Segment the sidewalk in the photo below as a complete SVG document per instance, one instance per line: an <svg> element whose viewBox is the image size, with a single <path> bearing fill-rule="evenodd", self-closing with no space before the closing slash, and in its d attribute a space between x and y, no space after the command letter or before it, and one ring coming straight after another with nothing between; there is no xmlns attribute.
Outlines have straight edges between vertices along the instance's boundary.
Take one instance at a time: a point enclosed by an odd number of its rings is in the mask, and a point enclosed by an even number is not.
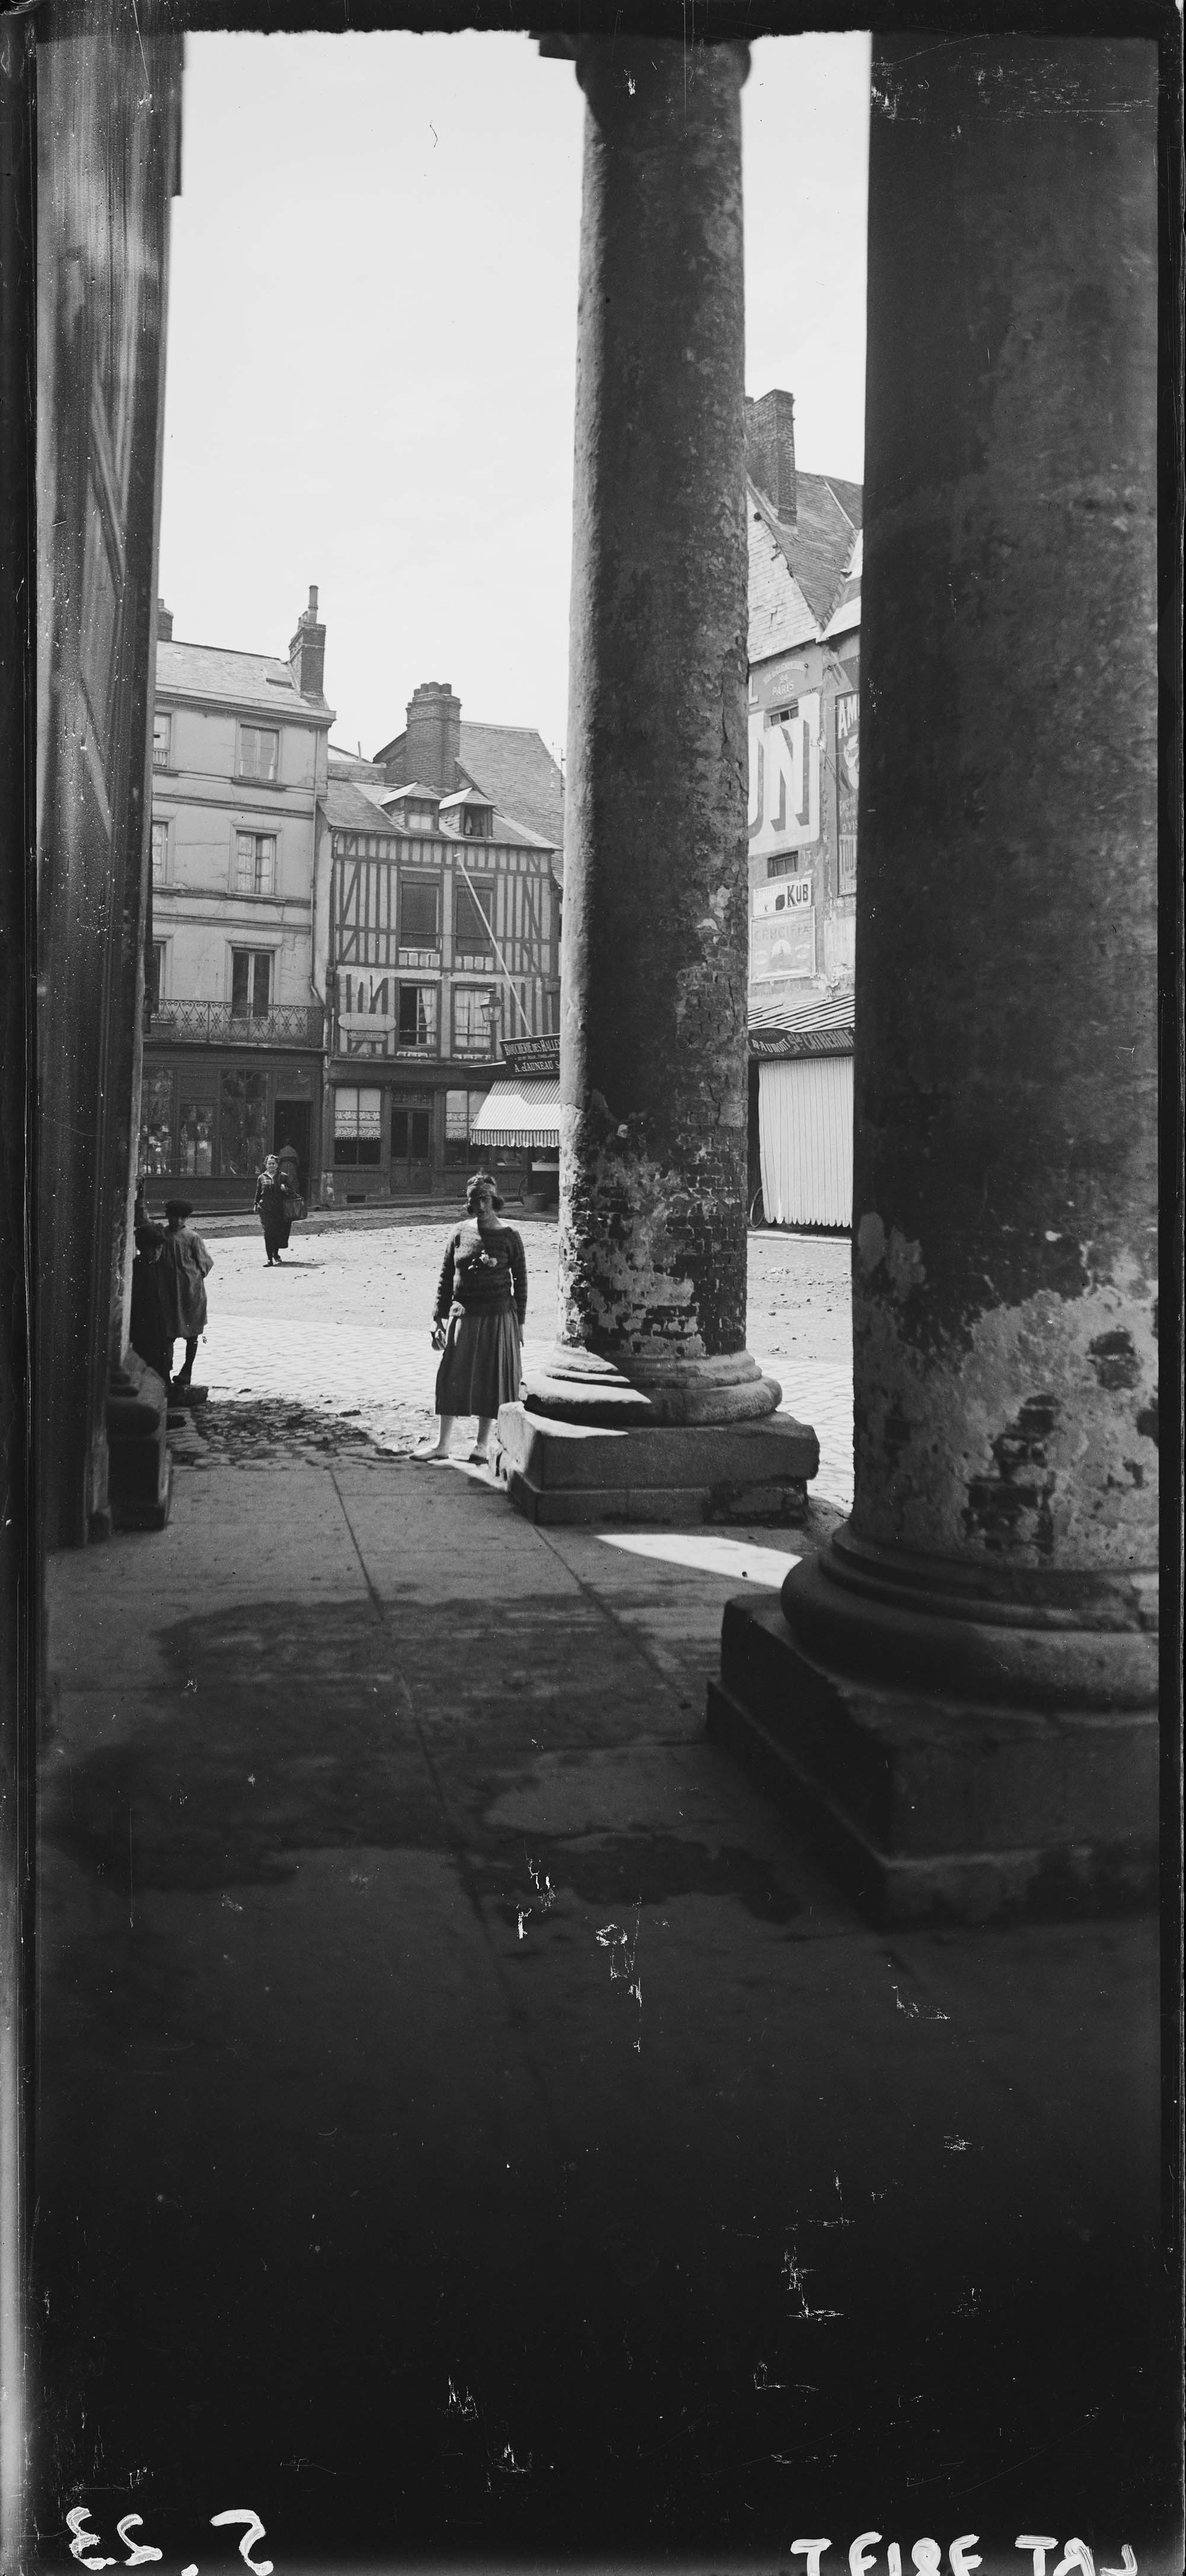
<svg viewBox="0 0 1186 2576"><path fill-rule="evenodd" d="M1157 2228L1156 1931L1132 1925L880 1938L846 1908L794 1833L703 1734L723 1601L816 1536L646 1537L534 1529L476 1471L415 1467L357 1438L253 1459L228 1412L203 1464L181 1471L170 1528L52 1560L42 1879L39 2297L45 2300L45 2563L68 2564L65 2504L89 2500L97 2532L133 2511L171 2569L214 2566L209 2516L251 2504L279 2575L297 2564L583 2559L789 2567L792 2535L832 2532L838 2568L856 2532L952 2537L975 2529L987 2573L1017 2567L1016 2532L1081 2533L1112 2568L1126 2539L1149 2576L1153 2396L1150 2303Z"/></svg>

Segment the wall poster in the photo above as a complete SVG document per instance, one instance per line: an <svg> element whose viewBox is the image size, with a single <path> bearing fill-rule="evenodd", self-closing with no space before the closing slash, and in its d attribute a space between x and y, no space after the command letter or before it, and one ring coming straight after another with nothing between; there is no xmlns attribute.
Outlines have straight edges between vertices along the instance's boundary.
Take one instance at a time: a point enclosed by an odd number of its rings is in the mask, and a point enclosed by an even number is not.
<svg viewBox="0 0 1186 2576"><path fill-rule="evenodd" d="M749 849L754 856L782 849L808 846L818 839L820 830L820 696L818 691L796 696L770 708L751 706L749 714Z"/></svg>
<svg viewBox="0 0 1186 2576"><path fill-rule="evenodd" d="M859 692L854 691L836 697L836 762L838 805L838 844L839 866L838 889L841 894L855 891L856 883L859 762Z"/></svg>

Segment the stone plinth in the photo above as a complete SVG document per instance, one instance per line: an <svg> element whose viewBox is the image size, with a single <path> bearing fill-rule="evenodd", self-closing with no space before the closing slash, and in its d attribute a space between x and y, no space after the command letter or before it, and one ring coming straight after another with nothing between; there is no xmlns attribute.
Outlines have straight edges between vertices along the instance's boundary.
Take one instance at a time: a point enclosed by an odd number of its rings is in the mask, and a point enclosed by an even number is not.
<svg viewBox="0 0 1186 2576"><path fill-rule="evenodd" d="M960 39L931 54L899 38L875 46L869 204L870 269L856 1012L854 1199L855 1502L851 1522L785 1584L780 1615L728 1625L712 1726L806 1799L841 1866L889 1916L1126 1904L1151 1895L1157 1830L1156 582L1156 57L1142 42Z"/></svg>
<svg viewBox="0 0 1186 2576"><path fill-rule="evenodd" d="M1068 1701L1042 1708L1029 1699L993 1700L986 1656L983 1695L967 1698L935 1681L889 1686L881 1675L859 1676L806 1652L778 1602L743 1598L728 1604L723 1625L721 1679L708 1688L708 1731L751 1769L813 1841L858 1903L884 1925L946 1919L976 1922L1135 1910L1157 1902L1158 1728L1148 1708L1094 1708ZM810 1597L815 1569L801 1566L794 1579L802 1599Z"/></svg>
<svg viewBox="0 0 1186 2576"><path fill-rule="evenodd" d="M106 1412L106 1427L109 1456L108 1488L112 1523L119 1529L164 1529L171 1508L172 1470L167 1442L168 1396L162 1379L129 1347L119 1368L110 1373Z"/></svg>
<svg viewBox="0 0 1186 2576"><path fill-rule="evenodd" d="M513 1502L526 1516L542 1524L563 1525L626 1522L664 1526L710 1522L795 1526L806 1517L808 1481L818 1473L819 1447L814 1431L784 1416L752 1423L609 1427L545 1417L517 1404L502 1407L498 1418L499 1472Z"/></svg>

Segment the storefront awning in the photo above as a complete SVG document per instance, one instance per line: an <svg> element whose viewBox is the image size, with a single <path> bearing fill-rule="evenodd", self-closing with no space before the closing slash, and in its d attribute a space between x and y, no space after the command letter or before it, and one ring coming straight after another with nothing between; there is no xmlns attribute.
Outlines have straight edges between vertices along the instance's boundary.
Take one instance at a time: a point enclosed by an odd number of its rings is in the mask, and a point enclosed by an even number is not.
<svg viewBox="0 0 1186 2576"><path fill-rule="evenodd" d="M560 1088L558 1079L534 1081L521 1078L495 1082L476 1120L471 1121L470 1138L472 1143L493 1146L558 1149L560 1128Z"/></svg>

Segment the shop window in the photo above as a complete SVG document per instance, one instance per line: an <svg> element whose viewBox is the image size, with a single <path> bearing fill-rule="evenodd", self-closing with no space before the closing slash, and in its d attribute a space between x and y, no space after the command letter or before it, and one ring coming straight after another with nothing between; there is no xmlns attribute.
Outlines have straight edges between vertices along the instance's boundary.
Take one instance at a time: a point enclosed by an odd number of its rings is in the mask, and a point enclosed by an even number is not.
<svg viewBox="0 0 1186 2576"><path fill-rule="evenodd" d="M401 983L398 989L398 1045L400 1049L435 1050L437 1034L438 993L436 987Z"/></svg>
<svg viewBox="0 0 1186 2576"><path fill-rule="evenodd" d="M232 985L231 1008L233 1017L265 1018L270 1008L272 956L270 951L232 950Z"/></svg>
<svg viewBox="0 0 1186 2576"><path fill-rule="evenodd" d="M436 946L439 940L438 917L438 886L436 880L409 878L402 882L400 892L400 946Z"/></svg>
<svg viewBox="0 0 1186 2576"><path fill-rule="evenodd" d="M430 1159L431 1126L431 1112L427 1109L411 1109L395 1107L392 1113L391 1150L393 1162L408 1160L426 1162Z"/></svg>
<svg viewBox="0 0 1186 2576"><path fill-rule="evenodd" d="M233 1069L222 1073L220 1091L220 1171L223 1176L254 1177L262 1167L268 1151L267 1074L253 1070Z"/></svg>
<svg viewBox="0 0 1186 2576"><path fill-rule="evenodd" d="M378 1165L381 1157L381 1116L382 1094L378 1088L337 1086L334 1091L334 1161L336 1166Z"/></svg>
<svg viewBox="0 0 1186 2576"><path fill-rule="evenodd" d="M493 1007L496 997L490 987L455 987L453 993L453 1052L458 1055L489 1055L492 1047Z"/></svg>
<svg viewBox="0 0 1186 2576"><path fill-rule="evenodd" d="M470 1144L470 1131L488 1095L488 1087L476 1090L449 1090L446 1094L445 1143L445 1161L452 1166L468 1165L476 1150Z"/></svg>
<svg viewBox="0 0 1186 2576"><path fill-rule="evenodd" d="M257 895L273 895L276 883L276 834L238 831L236 838L235 892Z"/></svg>
<svg viewBox="0 0 1186 2576"><path fill-rule="evenodd" d="M239 775L245 777L274 783L278 779L279 763L279 733L277 729L241 725L240 731Z"/></svg>
<svg viewBox="0 0 1186 2576"><path fill-rule="evenodd" d="M213 1170L215 1107L213 1099L187 1099L183 1096L180 1105L178 1170L187 1176L200 1177L210 1175Z"/></svg>
<svg viewBox="0 0 1186 2576"><path fill-rule="evenodd" d="M160 886L166 882L168 849L168 823L163 820L154 819L151 826L151 872L153 886Z"/></svg>
<svg viewBox="0 0 1186 2576"><path fill-rule="evenodd" d="M173 1123L175 1080L174 1071L146 1068L143 1076L138 1171L151 1177L171 1173L173 1169Z"/></svg>
<svg viewBox="0 0 1186 2576"><path fill-rule="evenodd" d="M454 902L454 934L456 946L460 949L490 950L491 945L491 919L494 901L494 885L475 887L463 878L455 881Z"/></svg>

